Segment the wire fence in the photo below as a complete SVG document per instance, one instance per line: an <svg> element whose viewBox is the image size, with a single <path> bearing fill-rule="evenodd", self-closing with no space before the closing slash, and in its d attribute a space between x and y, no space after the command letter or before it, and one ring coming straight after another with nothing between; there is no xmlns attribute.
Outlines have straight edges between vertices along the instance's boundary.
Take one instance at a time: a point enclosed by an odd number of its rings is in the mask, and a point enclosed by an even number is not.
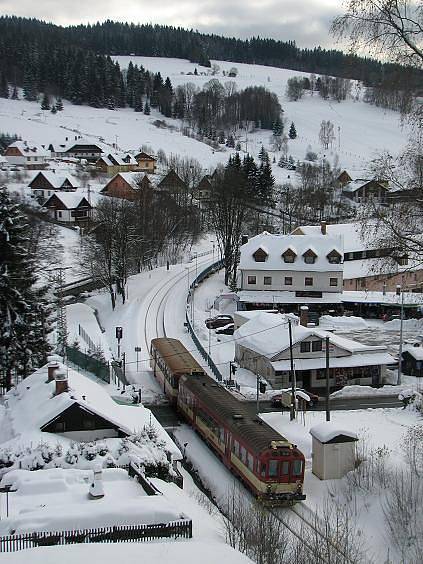
<svg viewBox="0 0 423 564"><path fill-rule="evenodd" d="M87 371L93 374L106 383L110 383L110 366L106 361L100 360L80 351L79 349L67 345L66 350L66 355L69 360L79 368Z"/></svg>

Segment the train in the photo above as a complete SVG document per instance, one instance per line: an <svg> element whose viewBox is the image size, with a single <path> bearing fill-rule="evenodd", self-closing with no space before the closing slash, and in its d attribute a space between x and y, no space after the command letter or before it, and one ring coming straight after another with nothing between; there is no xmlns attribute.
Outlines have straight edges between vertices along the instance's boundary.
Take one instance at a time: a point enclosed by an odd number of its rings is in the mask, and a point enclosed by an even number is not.
<svg viewBox="0 0 423 564"><path fill-rule="evenodd" d="M303 453L292 443L259 418L250 405L238 399L230 392L208 375L179 340L168 338L156 338L151 341L150 356L150 365L165 394L181 415L206 442L229 470L240 479L256 498L269 505L289 505L305 499L303 491L305 461Z"/></svg>

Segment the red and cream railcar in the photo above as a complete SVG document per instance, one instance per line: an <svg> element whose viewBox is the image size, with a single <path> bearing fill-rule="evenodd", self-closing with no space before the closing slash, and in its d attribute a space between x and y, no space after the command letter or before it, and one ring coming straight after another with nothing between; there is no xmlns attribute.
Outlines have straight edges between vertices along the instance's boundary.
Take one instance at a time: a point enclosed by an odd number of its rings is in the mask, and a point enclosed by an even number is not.
<svg viewBox="0 0 423 564"><path fill-rule="evenodd" d="M150 365L153 370L154 376L159 382L164 392L171 404L176 405L177 401L179 380L182 375L204 373L201 367L179 340L170 338L156 338L151 341L150 354Z"/></svg>
<svg viewBox="0 0 423 564"><path fill-rule="evenodd" d="M208 376L202 372L192 376L182 375L179 380L178 409L190 423L216 452L228 468L237 475L255 495L266 503L275 504L293 503L306 498L302 491L304 476L304 456L295 446L255 415L249 406L237 400L234 396Z"/></svg>

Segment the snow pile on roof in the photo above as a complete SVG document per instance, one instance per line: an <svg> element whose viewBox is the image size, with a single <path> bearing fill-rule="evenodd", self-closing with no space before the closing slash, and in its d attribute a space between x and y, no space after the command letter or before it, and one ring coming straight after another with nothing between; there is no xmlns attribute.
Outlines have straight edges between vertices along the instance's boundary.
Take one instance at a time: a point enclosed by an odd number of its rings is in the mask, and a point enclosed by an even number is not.
<svg viewBox="0 0 423 564"><path fill-rule="evenodd" d="M405 345L403 348L403 352L407 352L416 360L423 361L423 347L421 346Z"/></svg>
<svg viewBox="0 0 423 564"><path fill-rule="evenodd" d="M249 558L225 544L221 544L211 541L196 540L187 542L166 542L144 543L140 544L136 543L110 543L104 544L100 543L73 545L61 545L50 547L39 547L2 555L3 564L25 564L29 561L33 564L75 564L75 562L100 562L104 564L115 564L120 561L126 564L152 564L158 563L165 564L186 564L199 561L203 564L215 564L222 561L226 564L253 564Z"/></svg>
<svg viewBox="0 0 423 564"><path fill-rule="evenodd" d="M355 192L365 185L370 182L370 180L358 179L351 181L344 185L342 189L343 191L348 192Z"/></svg>
<svg viewBox="0 0 423 564"><path fill-rule="evenodd" d="M116 526L125 526L141 524L166 523L187 517L170 504L163 495L148 496L137 481L129 477L124 469L103 469L102 476L104 491L104 498L93 500L88 497L89 486L93 479L93 471L86 470L54 468L35 472L24 470L13 470L2 479L1 486L11 485L13 499L9 511L9 518L0 520L0 536L38 531L78 530L83 529Z"/></svg>
<svg viewBox="0 0 423 564"><path fill-rule="evenodd" d="M364 239L362 235L362 228L361 223L357 222L351 223L329 224L326 225L327 236L336 237L342 237L343 241L343 248L345 253L364 250L373 248L371 242ZM311 225L307 226L303 225L295 229L293 233L301 233L304 235L321 235L321 225Z"/></svg>
<svg viewBox="0 0 423 564"><path fill-rule="evenodd" d="M366 329L368 326L367 322L361 317L351 316L336 316L324 315L319 318L319 326L323 329L357 329Z"/></svg>
<svg viewBox="0 0 423 564"><path fill-rule="evenodd" d="M147 427L153 426L159 438L165 445L166 450L177 459L181 459L181 453L149 409L142 406L126 406L117 404L109 395L102 386L82 374L59 363L59 368L68 373L69 391L54 396L55 382L47 382L47 366L41 368L28 377L6 395L7 403L5 427L9 432L0 432L0 442L9 441L9 445L17 446L18 439L23 443L29 444L31 440L36 444L41 441L47 441L49 437L56 439L60 436L43 433L39 429L65 410L74 404L79 404L82 408L100 416L111 422L127 435L140 434ZM70 439L64 439L65 443L69 443ZM154 461L154 453L150 453Z"/></svg>
<svg viewBox="0 0 423 564"><path fill-rule="evenodd" d="M58 174L52 171L41 171L33 177L33 180L39 175L43 176L55 189L60 189L67 180L74 188L78 188L80 185L80 181L70 174Z"/></svg>
<svg viewBox="0 0 423 564"><path fill-rule="evenodd" d="M134 156L128 153L121 155L114 153L109 153L106 155L99 158L108 166L115 166L134 165L138 165L137 161Z"/></svg>
<svg viewBox="0 0 423 564"><path fill-rule="evenodd" d="M354 440L358 440L357 434L351 431L345 429L338 426L332 422L323 422L310 428L310 434L315 438L322 443L327 443L339 436L345 436L350 438Z"/></svg>
<svg viewBox="0 0 423 564"><path fill-rule="evenodd" d="M342 238L338 236L331 236L316 234L301 237L294 235L271 234L264 232L252 238L241 247L240 270L274 270L329 271L342 271L343 265L329 262L326 256L335 250L342 256L343 252L343 247ZM255 262L253 255L260 248L267 251L268 256L265 262ZM281 255L288 249L292 250L296 255L296 260L292 263L285 263ZM303 254L310 250L313 251L317 257L315 263L311 264L304 263Z"/></svg>
<svg viewBox="0 0 423 564"><path fill-rule="evenodd" d="M82 194L77 192L56 192L44 203L44 207L48 207L48 204L52 198L58 198L63 204L67 209L73 209L77 208L86 197Z"/></svg>
<svg viewBox="0 0 423 564"><path fill-rule="evenodd" d="M50 157L51 155L50 151L45 150L43 147L35 146L37 145L32 145L25 141L15 141L7 147L10 148L17 148L24 156L33 157Z"/></svg>

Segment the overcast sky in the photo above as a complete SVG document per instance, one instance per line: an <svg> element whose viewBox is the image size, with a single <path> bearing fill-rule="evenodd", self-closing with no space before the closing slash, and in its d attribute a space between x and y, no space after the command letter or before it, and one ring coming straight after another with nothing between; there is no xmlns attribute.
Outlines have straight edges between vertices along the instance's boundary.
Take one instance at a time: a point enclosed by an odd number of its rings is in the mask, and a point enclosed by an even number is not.
<svg viewBox="0 0 423 564"><path fill-rule="evenodd" d="M138 23L157 23L197 29L201 31L244 38L254 35L285 40L295 40L299 47L312 47L318 45L329 47L335 46L328 32L331 19L340 12L341 0L158 0L154 2L149 0L0 0L0 13L4 14L38 18L63 25L101 21L108 19Z"/></svg>

